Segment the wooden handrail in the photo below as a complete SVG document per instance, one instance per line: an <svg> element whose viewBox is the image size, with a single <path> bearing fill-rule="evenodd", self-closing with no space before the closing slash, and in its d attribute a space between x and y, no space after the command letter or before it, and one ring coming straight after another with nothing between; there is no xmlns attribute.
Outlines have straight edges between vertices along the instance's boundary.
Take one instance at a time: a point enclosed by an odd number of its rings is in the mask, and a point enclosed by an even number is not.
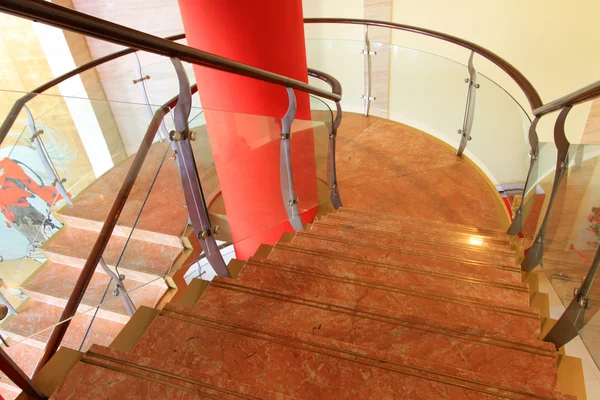
<svg viewBox="0 0 600 400"><path fill-rule="evenodd" d="M567 106L572 106L600 97L600 81L598 81L548 103L534 110L533 112L535 116L540 117L547 114L561 109Z"/></svg>
<svg viewBox="0 0 600 400"><path fill-rule="evenodd" d="M267 71L177 43L82 13L41 0L1 0L0 5L0 11L23 18L47 24L62 29L74 32L124 46L165 56L178 58L182 61L244 76L287 87L335 101L341 100L340 96L310 85L304 82Z"/></svg>
<svg viewBox="0 0 600 400"><path fill-rule="evenodd" d="M309 68L308 69L308 75L315 78L319 79L327 83L331 88L333 93L342 96L342 87L340 83L336 78L331 75L321 71Z"/></svg>
<svg viewBox="0 0 600 400"><path fill-rule="evenodd" d="M327 23L350 24L376 26L407 31L447 41L468 49L484 57L502 69L514 80L524 93L530 105L532 110L541 107L543 103L537 91L525 76L512 65L502 58L494 53L476 44L454 36L439 32L419 27L396 23L371 20L344 18L305 18L304 23Z"/></svg>

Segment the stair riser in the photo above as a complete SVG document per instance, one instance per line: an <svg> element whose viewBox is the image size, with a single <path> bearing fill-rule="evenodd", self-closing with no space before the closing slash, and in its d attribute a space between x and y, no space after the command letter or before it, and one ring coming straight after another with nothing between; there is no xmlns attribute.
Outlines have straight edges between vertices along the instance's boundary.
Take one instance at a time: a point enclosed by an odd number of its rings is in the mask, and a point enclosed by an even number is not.
<svg viewBox="0 0 600 400"><path fill-rule="evenodd" d="M131 227L118 225L114 227L113 235L124 237L126 238L130 236L136 239L153 243L177 247L181 247L181 237L177 236L164 234L135 228L131 233ZM105 222L95 221L74 216L65 215L61 214L61 217L65 222L68 225L75 228L88 230L98 232L100 232Z"/></svg>
<svg viewBox="0 0 600 400"><path fill-rule="evenodd" d="M367 282L378 283L421 292L435 294L441 294L457 298L476 299L486 304L509 305L520 307L529 306L529 292L523 286L514 286L514 289L521 288L525 290L510 290L505 287L496 287L479 283L472 283L467 280L447 279L433 275L428 275L419 269L413 272L391 268L378 267L367 264L354 263L346 260L315 256L305 253L284 250L276 246L267 259L281 264L305 268L317 269L323 273Z"/></svg>
<svg viewBox="0 0 600 400"><path fill-rule="evenodd" d="M499 255L456 247L451 247L438 244L423 243L401 239L393 237L388 237L381 235L372 235L366 236L353 230L337 229L333 227L314 224L310 230L311 233L322 236L327 236L360 243L371 243L375 242L379 245L398 249L400 251L404 249L431 255L432 258L441 255L464 258L464 259L485 262L501 265L514 266L514 258L506 255Z"/></svg>
<svg viewBox="0 0 600 400"><path fill-rule="evenodd" d="M134 270L129 269L125 266L119 267L119 273L124 274L126 278L124 282L126 286L128 280L144 283L147 283L151 285L166 288L167 285L162 277ZM87 260L82 259L62 254L60 254L50 250L43 250L44 253L50 261L73 267L79 269L83 268ZM106 274L100 266L97 266L95 273ZM107 264L111 270L116 271L116 266Z"/></svg>
<svg viewBox="0 0 600 400"><path fill-rule="evenodd" d="M305 236L296 236L291 243L298 247L332 252L353 257L364 260L368 260L383 263L388 263L392 265L408 265L417 268L421 268L442 273L457 274L455 275L477 278L497 282L513 284L519 284L521 280L520 272L516 271L504 270L496 269L485 266L478 266L457 261L438 259L434 260L430 257L390 251L378 248L359 246L348 242L346 243L318 239Z"/></svg>

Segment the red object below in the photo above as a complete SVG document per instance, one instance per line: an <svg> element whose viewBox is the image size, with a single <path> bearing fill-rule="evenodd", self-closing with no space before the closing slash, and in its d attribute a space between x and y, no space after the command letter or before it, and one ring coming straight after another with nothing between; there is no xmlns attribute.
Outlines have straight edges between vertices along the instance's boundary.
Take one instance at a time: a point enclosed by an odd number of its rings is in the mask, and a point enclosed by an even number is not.
<svg viewBox="0 0 600 400"><path fill-rule="evenodd" d="M198 85L198 90L205 113L209 137L228 219L234 241L237 258L246 259L253 254L260 243L274 243L284 231L291 231L281 194L279 156L281 121L288 107L288 97L285 88L253 79L195 65L194 71ZM179 0L186 37L190 46L272 72L306 82L308 78L307 72L304 30L301 0L268 0L252 1L226 0ZM312 128L292 136L292 165L295 191L300 203L303 220L313 220L318 202ZM297 107L296 119L310 120L309 95L296 91Z"/></svg>

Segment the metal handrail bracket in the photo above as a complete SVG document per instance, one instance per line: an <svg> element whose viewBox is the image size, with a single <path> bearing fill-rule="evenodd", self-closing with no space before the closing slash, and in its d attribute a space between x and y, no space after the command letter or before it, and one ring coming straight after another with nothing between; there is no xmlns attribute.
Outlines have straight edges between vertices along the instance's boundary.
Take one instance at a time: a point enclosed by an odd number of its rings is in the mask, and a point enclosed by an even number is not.
<svg viewBox="0 0 600 400"><path fill-rule="evenodd" d="M296 112L296 98L292 88L286 88L288 96L288 108L286 113L282 120L282 131L280 137L280 184L283 201L288 217L290 223L295 232L303 229L303 227L298 208L298 199L295 194L293 183L293 179L291 161L291 128Z"/></svg>
<svg viewBox="0 0 600 400"><path fill-rule="evenodd" d="M557 150L557 157L554 180L550 197L544 217L533 244L529 250L527 255L521 264L521 269L526 272L530 272L539 264L543 257L545 235L549 218L552 212L552 207L556 198L561 183L568 167L569 159L569 148L570 144L566 138L565 129L565 123L568 115L572 108L568 106L563 108L556 121L554 129L554 140Z"/></svg>

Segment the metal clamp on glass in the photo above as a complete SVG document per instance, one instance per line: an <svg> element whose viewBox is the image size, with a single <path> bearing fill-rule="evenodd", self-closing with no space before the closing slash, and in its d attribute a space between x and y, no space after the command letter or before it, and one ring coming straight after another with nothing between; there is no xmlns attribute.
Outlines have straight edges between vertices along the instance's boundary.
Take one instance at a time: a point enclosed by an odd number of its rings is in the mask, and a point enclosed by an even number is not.
<svg viewBox="0 0 600 400"><path fill-rule="evenodd" d="M211 226L207 207L190 141L195 135L189 129L188 121L192 103L189 80L181 62L178 58L170 58L178 75L180 92L177 104L173 111L175 123L175 129L172 133L173 138L171 144L177 155L176 160L180 174L190 221L208 261L216 273L220 276L230 276L213 235L208 233L213 232L215 228Z"/></svg>
<svg viewBox="0 0 600 400"><path fill-rule="evenodd" d="M289 221L295 232L303 229L298 208L298 199L295 195L293 184L291 161L291 150L290 146L291 140L291 126L295 117L296 109L296 100L294 92L292 88L286 88L288 96L288 109L285 115L282 119L282 132L280 136L280 184L284 206L288 215Z"/></svg>
<svg viewBox="0 0 600 400"><path fill-rule="evenodd" d="M31 140L39 156L43 166L46 172L51 179L59 194L60 194L67 204L72 205L73 203L69 194L63 185L66 182L66 178L60 179L48 156L43 143L40 138L40 137L45 131L36 129L35 122L31 113L28 107L24 105L24 109L28 117L28 129L31 135Z"/></svg>
<svg viewBox="0 0 600 400"><path fill-rule="evenodd" d="M371 45L368 33L368 25L366 25L364 29L364 43L365 47L361 52L364 56L364 94L360 96L364 101L364 117L369 115L371 101L375 101L376 99L372 94L371 74L372 70L372 66L371 57L376 55L377 53L371 50Z"/></svg>
<svg viewBox="0 0 600 400"><path fill-rule="evenodd" d="M457 156L461 156L467 146L467 142L471 140L471 133L474 117L475 108L476 90L479 86L476 81L477 79L477 74L474 68L473 63L474 52L471 52L468 63L469 78L465 78L465 82L469 84L468 88L466 105L465 108L465 114L462 128L457 131L461 136L461 140L457 152Z"/></svg>

